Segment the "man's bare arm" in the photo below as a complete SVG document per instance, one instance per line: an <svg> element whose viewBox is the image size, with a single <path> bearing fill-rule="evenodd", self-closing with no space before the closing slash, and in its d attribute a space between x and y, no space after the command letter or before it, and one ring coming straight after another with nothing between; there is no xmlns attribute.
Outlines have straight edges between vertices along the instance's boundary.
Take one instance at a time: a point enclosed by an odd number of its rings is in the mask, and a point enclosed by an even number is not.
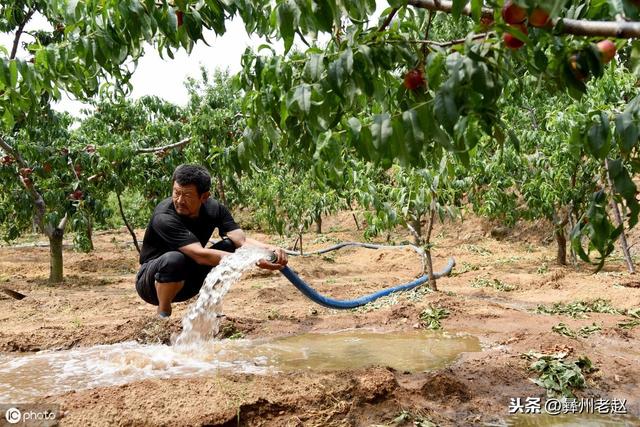
<svg viewBox="0 0 640 427"><path fill-rule="evenodd" d="M233 241L236 247L249 246L263 248L273 252L276 256L277 260L273 263L263 259L259 261L257 265L262 268L273 270L278 270L287 265L288 259L285 251L276 246L267 244L251 238L246 237L245 233L240 229L227 232L227 237Z"/></svg>
<svg viewBox="0 0 640 427"><path fill-rule="evenodd" d="M237 229L235 230L229 231L226 236L227 237L233 242L236 248L238 248L244 245L247 239L245 234L243 230L241 229Z"/></svg>
<svg viewBox="0 0 640 427"><path fill-rule="evenodd" d="M193 243L179 248L180 251L197 263L203 265L216 266L219 264L223 257L230 255L232 253L214 249L203 248L200 243Z"/></svg>

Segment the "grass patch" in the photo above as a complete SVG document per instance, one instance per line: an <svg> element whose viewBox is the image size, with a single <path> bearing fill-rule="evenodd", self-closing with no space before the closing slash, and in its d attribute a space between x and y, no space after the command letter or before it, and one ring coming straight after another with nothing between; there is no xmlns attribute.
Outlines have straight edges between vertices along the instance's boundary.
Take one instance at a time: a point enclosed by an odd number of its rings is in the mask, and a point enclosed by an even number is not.
<svg viewBox="0 0 640 427"><path fill-rule="evenodd" d="M228 323L223 325L219 333L220 338L224 338L232 340L237 339L241 339L245 337L244 333L237 329L235 325L231 323Z"/></svg>
<svg viewBox="0 0 640 427"><path fill-rule="evenodd" d="M430 306L420 313L420 318L422 326L428 329L437 330L442 328L441 320L445 318L449 317L450 312L446 308L442 308Z"/></svg>
<svg viewBox="0 0 640 427"><path fill-rule="evenodd" d="M551 306L538 305L535 312L539 314L561 314L568 315L574 318L588 318L587 312L588 313L622 314L621 311L612 307L610 301L605 299L596 299L592 300L587 300L568 303L556 303Z"/></svg>
<svg viewBox="0 0 640 427"><path fill-rule="evenodd" d="M543 275L549 271L549 267L547 263L545 262L544 262L536 269L537 274Z"/></svg>
<svg viewBox="0 0 640 427"><path fill-rule="evenodd" d="M628 319L617 323L618 327L625 329L632 329L640 325L640 319Z"/></svg>
<svg viewBox="0 0 640 427"><path fill-rule="evenodd" d="M398 416L391 420L387 423L383 424L371 424L370 427L385 427L407 425L411 425L415 427L437 427L437 424L432 422L425 416L420 413L412 413L408 411L403 410Z"/></svg>
<svg viewBox="0 0 640 427"><path fill-rule="evenodd" d="M552 327L552 331L564 336L575 338L581 337L582 338L587 338L591 335L601 330L601 327L595 324L585 326L577 330L573 330L563 323L559 323L559 324Z"/></svg>
<svg viewBox="0 0 640 427"><path fill-rule="evenodd" d="M433 291L428 287L428 283L424 283L424 284L408 291L404 292L406 299L413 302L417 302L422 300L424 296L432 293Z"/></svg>
<svg viewBox="0 0 640 427"><path fill-rule="evenodd" d="M270 320L277 320L281 318L282 317L278 310L276 309L269 309L268 313L267 314L267 319Z"/></svg>
<svg viewBox="0 0 640 427"><path fill-rule="evenodd" d="M511 285L497 279L491 279L483 277L475 278L471 283L471 287L478 288L492 288L502 292L511 292L519 288L515 285Z"/></svg>
<svg viewBox="0 0 640 427"><path fill-rule="evenodd" d="M489 250L480 246L471 244L465 244L461 247L465 250L469 252L478 254L484 256L492 255L492 252Z"/></svg>
<svg viewBox="0 0 640 427"><path fill-rule="evenodd" d="M593 372L597 370L588 357L584 356L579 357L576 361L567 360L567 353L560 353L548 355L531 351L521 356L532 362L528 370L535 372L539 375L537 379L530 378L531 381L545 389L548 397L564 397L575 398L574 394L575 390L582 389L586 386L585 374Z"/></svg>
<svg viewBox="0 0 640 427"><path fill-rule="evenodd" d="M387 307L395 305L399 303L399 297L400 293L396 292L380 298L359 307L351 309L356 312L365 313Z"/></svg>
<svg viewBox="0 0 640 427"><path fill-rule="evenodd" d="M625 314L630 317L638 319L640 319L640 308L636 308L634 309L630 309L626 310Z"/></svg>
<svg viewBox="0 0 640 427"><path fill-rule="evenodd" d="M311 240L313 244L326 243L330 243L335 244L340 242L337 238L324 234L320 234L315 237L315 238Z"/></svg>
<svg viewBox="0 0 640 427"><path fill-rule="evenodd" d="M495 260L494 264L497 265L513 264L524 259L524 257L520 256L510 256L508 257L502 258Z"/></svg>
<svg viewBox="0 0 640 427"><path fill-rule="evenodd" d="M328 263L334 263L336 262L335 257L335 251L334 253L330 253L322 255L322 260Z"/></svg>
<svg viewBox="0 0 640 427"><path fill-rule="evenodd" d="M480 268L478 266L467 262L462 262L460 267L456 266L455 270L449 275L453 277L472 271L476 271Z"/></svg>
<svg viewBox="0 0 640 427"><path fill-rule="evenodd" d="M625 314L631 318L622 321L618 323L618 327L625 329L631 329L640 326L640 308L636 308L634 309L630 309L626 310Z"/></svg>
<svg viewBox="0 0 640 427"><path fill-rule="evenodd" d="M429 288L427 283L425 283L420 286L414 288L410 290L401 292L395 292L375 300L362 306L351 309L354 311L364 313L398 304L402 300L414 302L422 301L425 296L431 294L433 291Z"/></svg>

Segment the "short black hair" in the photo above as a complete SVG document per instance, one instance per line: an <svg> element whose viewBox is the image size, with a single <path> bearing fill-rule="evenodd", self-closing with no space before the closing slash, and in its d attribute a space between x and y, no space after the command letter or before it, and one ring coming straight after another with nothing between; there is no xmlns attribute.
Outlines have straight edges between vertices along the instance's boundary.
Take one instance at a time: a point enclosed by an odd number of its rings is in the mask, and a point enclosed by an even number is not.
<svg viewBox="0 0 640 427"><path fill-rule="evenodd" d="M173 174L173 182L177 182L180 186L185 186L193 184L195 185L198 193L200 195L210 190L211 184L211 177L208 171L203 167L198 165L182 164L176 168Z"/></svg>

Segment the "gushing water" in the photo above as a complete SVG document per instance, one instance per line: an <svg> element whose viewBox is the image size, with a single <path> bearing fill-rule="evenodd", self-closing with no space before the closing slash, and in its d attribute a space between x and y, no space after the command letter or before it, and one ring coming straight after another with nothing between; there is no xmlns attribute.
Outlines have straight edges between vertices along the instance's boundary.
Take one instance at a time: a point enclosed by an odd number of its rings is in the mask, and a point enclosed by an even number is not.
<svg viewBox="0 0 640 427"><path fill-rule="evenodd" d="M182 319L183 328L181 333L176 339L174 345L179 346L188 346L212 339L219 332L219 318L222 308L222 300L232 285L241 277L242 273L261 259L270 257L271 252L265 249L253 247L242 247L232 255L224 257L219 265L212 269L206 278L196 302L192 304L188 312Z"/></svg>

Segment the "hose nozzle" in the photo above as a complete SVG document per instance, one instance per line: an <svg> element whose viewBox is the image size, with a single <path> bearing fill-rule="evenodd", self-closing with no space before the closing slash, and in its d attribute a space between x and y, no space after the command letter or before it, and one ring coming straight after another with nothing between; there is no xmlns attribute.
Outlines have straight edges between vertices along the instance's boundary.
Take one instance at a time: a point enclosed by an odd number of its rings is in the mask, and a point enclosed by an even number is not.
<svg viewBox="0 0 640 427"><path fill-rule="evenodd" d="M265 259L269 262L274 263L276 262L278 258L275 252L270 252L270 253Z"/></svg>

